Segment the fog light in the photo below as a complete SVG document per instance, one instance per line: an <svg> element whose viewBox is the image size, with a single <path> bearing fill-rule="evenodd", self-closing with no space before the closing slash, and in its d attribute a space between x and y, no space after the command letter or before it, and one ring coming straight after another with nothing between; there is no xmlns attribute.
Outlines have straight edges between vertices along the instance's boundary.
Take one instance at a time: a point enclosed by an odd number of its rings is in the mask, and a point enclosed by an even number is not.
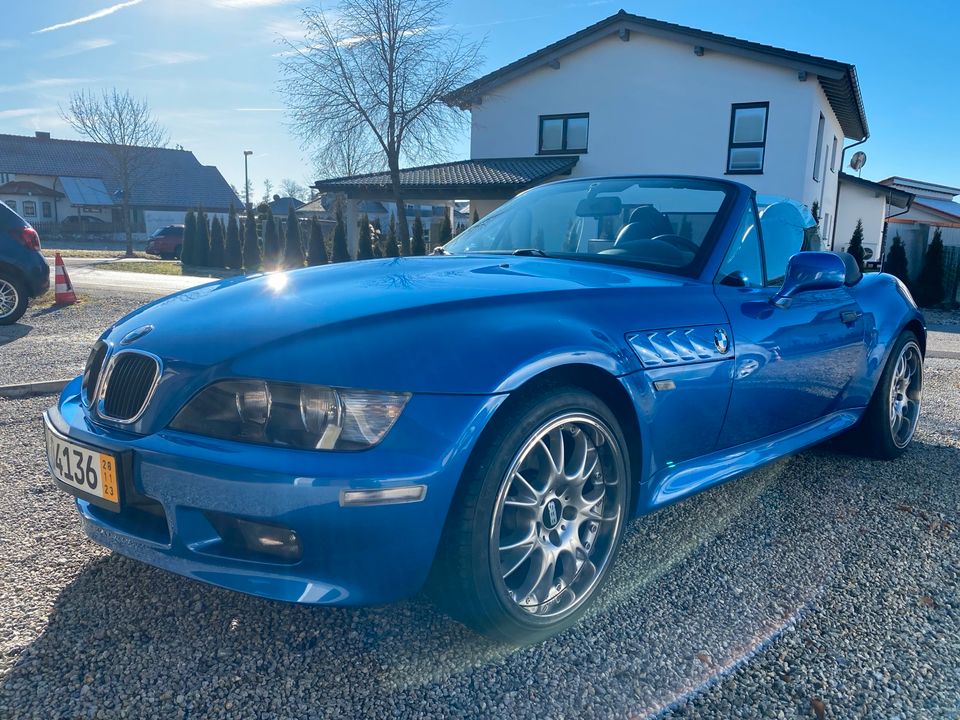
<svg viewBox="0 0 960 720"><path fill-rule="evenodd" d="M297 561L301 556L302 548L297 533L293 530L284 526L268 524L217 513L207 513L208 519L226 544L258 554L268 555L287 562Z"/></svg>
<svg viewBox="0 0 960 720"><path fill-rule="evenodd" d="M416 502L421 500L426 496L426 485L409 485L397 487L366 490L342 490L340 496L340 506L367 506Z"/></svg>

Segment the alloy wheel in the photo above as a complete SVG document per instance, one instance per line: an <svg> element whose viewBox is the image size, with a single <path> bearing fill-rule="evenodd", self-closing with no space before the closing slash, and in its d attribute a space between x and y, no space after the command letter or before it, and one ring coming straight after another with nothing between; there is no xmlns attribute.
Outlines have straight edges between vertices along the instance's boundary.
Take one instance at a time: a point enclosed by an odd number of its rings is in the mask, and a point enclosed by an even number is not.
<svg viewBox="0 0 960 720"><path fill-rule="evenodd" d="M11 282L0 277L0 319L4 318L10 315L15 311L19 304L19 295L16 286Z"/></svg>
<svg viewBox="0 0 960 720"><path fill-rule="evenodd" d="M903 448L910 442L917 427L920 412L923 364L922 356L916 342L906 342L896 360L890 386L890 429L893 442L899 448Z"/></svg>
<svg viewBox="0 0 960 720"><path fill-rule="evenodd" d="M614 435L601 419L586 413L569 413L548 421L529 436L509 468L498 495L490 538L493 576L501 597L527 615L553 619L570 613L583 604L591 594L611 561L625 513L626 483L624 458Z"/></svg>

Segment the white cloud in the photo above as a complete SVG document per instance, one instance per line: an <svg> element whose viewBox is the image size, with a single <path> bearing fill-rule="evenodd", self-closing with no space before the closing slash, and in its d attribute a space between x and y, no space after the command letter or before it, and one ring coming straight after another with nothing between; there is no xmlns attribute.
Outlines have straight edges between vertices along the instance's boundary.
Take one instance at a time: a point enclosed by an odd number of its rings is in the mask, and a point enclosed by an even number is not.
<svg viewBox="0 0 960 720"><path fill-rule="evenodd" d="M213 3L218 7L230 9L243 9L274 6L292 2L295 0L213 0Z"/></svg>
<svg viewBox="0 0 960 720"><path fill-rule="evenodd" d="M127 0L94 12L85 16L64 22L52 25L33 32L33 34L44 33L92 21L112 14L122 9L140 4L144 0Z"/></svg>
<svg viewBox="0 0 960 720"><path fill-rule="evenodd" d="M103 38L95 39L80 41L51 52L46 55L47 58L52 59L66 57L101 48L107 47L115 44L114 40Z"/></svg>
<svg viewBox="0 0 960 720"><path fill-rule="evenodd" d="M0 120L22 117L29 116L40 112L40 108L21 108L17 109L0 110Z"/></svg>
<svg viewBox="0 0 960 720"><path fill-rule="evenodd" d="M47 78L8 85L0 85L0 93L5 92L13 92L29 90L35 90L47 87L54 87L68 85L82 86L88 84L93 81L87 78L55 78Z"/></svg>
<svg viewBox="0 0 960 720"><path fill-rule="evenodd" d="M207 56L203 54L185 51L161 51L157 52L151 52L137 53L150 63L142 67L148 67L172 65L176 65L206 59Z"/></svg>

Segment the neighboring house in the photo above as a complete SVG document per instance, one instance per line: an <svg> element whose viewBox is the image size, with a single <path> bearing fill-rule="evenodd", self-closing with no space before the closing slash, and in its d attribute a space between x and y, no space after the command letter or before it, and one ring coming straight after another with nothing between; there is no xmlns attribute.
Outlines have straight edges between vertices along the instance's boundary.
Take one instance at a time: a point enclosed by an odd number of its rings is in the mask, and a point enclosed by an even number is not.
<svg viewBox="0 0 960 720"><path fill-rule="evenodd" d="M274 195L273 200L267 203L274 217L286 217L292 205L295 212L305 204L298 199L291 197L282 197L278 195Z"/></svg>
<svg viewBox="0 0 960 720"><path fill-rule="evenodd" d="M119 183L113 172L108 147L97 143L50 138L49 133L37 132L34 137L0 134L0 200L9 205L44 233L70 233L108 235L121 235L123 228ZM136 237L142 237L163 226L183 222L185 212L200 205L211 214L227 213L231 205L241 209L242 204L216 167L201 165L192 152L174 149L143 148L148 155L147 169L130 193L131 222Z"/></svg>
<svg viewBox="0 0 960 720"><path fill-rule="evenodd" d="M820 208L822 234L829 245L833 237L844 138L862 142L869 133L854 65L651 19L622 11L464 86L446 98L450 104L471 112L471 160L405 170L400 181L419 197L469 200L481 217L526 187L564 175L581 176L638 173L725 176L748 184L760 193L783 195ZM382 174L317 182L317 189L345 191L349 197L384 197L389 194L389 177Z"/></svg>
<svg viewBox="0 0 960 720"><path fill-rule="evenodd" d="M887 238L888 244L899 233L904 244L908 260L908 268L913 278L919 273L927 246L937 228L941 229L941 235L945 246L960 246L960 204L954 200L960 195L960 187L956 187L895 176L879 181L880 185L901 191L912 193L915 197L908 212L897 212L895 208L888 208L888 223Z"/></svg>
<svg viewBox="0 0 960 720"><path fill-rule="evenodd" d="M911 192L860 178L856 176L841 172L839 176L840 186L836 227L831 248L840 251L845 251L848 247L858 220L862 222L864 238L864 258L868 265L879 266L891 238L884 244L884 231L888 215L901 214L910 209L914 196Z"/></svg>

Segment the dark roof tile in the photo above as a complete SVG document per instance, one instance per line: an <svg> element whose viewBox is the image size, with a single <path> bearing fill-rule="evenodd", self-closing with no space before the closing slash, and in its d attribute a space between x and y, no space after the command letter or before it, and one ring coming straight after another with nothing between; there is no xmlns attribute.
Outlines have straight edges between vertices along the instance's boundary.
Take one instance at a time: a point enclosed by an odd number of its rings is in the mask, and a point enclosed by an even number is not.
<svg viewBox="0 0 960 720"><path fill-rule="evenodd" d="M131 205L155 209L184 209L201 205L210 210L227 210L231 204L242 208L242 204L216 167L201 165L192 152L165 148L142 148L149 155L144 165L149 169L131 193ZM0 134L0 173L101 178L110 194L119 189L119 183L113 171L107 146L91 142Z"/></svg>
<svg viewBox="0 0 960 720"><path fill-rule="evenodd" d="M401 187L407 193L420 192L440 199L454 195L458 198L471 197L471 193L500 191L507 194L514 193L559 174L568 173L578 161L578 156L546 156L542 157L529 157L473 159L405 169L400 172ZM322 192L343 192L360 191L388 196L392 190L389 172L374 173L321 180L313 185Z"/></svg>

